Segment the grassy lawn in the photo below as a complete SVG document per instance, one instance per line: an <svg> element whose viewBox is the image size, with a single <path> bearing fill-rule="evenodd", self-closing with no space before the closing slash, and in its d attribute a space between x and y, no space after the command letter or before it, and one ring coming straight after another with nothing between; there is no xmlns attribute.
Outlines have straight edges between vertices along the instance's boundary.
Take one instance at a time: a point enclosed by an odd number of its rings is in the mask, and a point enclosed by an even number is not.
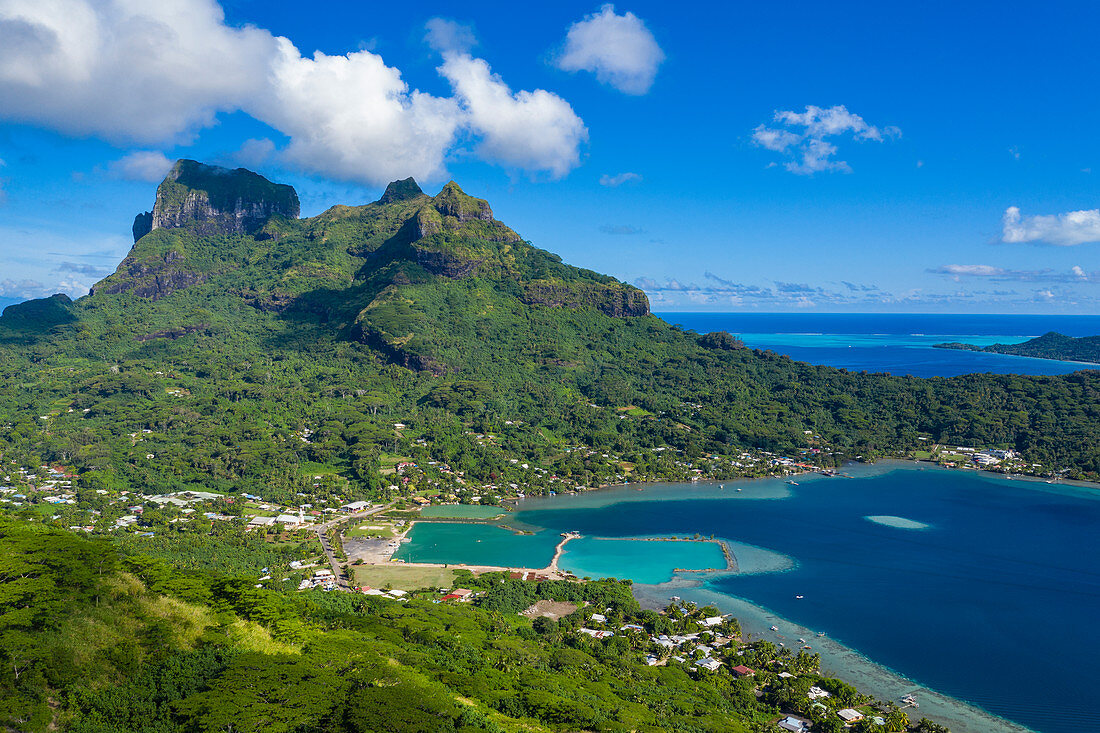
<svg viewBox="0 0 1100 733"><path fill-rule="evenodd" d="M504 515L507 511L501 507L485 505L438 505L425 507L421 511L420 516L427 518L487 519Z"/></svg>
<svg viewBox="0 0 1100 733"><path fill-rule="evenodd" d="M310 476L319 475L338 475L340 472L338 468L325 464L309 461L304 461L299 465L302 475Z"/></svg>
<svg viewBox="0 0 1100 733"><path fill-rule="evenodd" d="M919 460L928 460L932 458L932 451L927 451L918 450L914 452L914 457Z"/></svg>
<svg viewBox="0 0 1100 733"><path fill-rule="evenodd" d="M391 583L394 588L406 590L414 590L419 588L434 587L447 588L452 587L456 573L452 569L412 567L393 564L391 565L374 565L352 566L355 584L379 588Z"/></svg>

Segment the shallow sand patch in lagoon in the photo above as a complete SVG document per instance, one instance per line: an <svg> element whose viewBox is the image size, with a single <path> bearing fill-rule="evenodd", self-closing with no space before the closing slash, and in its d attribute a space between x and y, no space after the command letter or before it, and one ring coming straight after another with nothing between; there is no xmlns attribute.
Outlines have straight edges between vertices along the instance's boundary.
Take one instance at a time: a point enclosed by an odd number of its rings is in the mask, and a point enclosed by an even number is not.
<svg viewBox="0 0 1100 733"><path fill-rule="evenodd" d="M887 515L872 515L863 517L870 522L882 525L901 529L916 530L929 529L931 525L902 517Z"/></svg>

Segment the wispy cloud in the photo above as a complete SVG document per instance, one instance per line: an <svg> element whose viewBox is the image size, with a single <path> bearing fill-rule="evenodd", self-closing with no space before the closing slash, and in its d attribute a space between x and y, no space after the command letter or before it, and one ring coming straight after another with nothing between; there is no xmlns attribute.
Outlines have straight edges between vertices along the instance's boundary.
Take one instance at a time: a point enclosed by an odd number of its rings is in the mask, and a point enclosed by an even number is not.
<svg viewBox="0 0 1100 733"><path fill-rule="evenodd" d="M239 149L232 154L232 160L238 164L247 168L259 168L269 161L276 152L276 144L268 138L252 138L244 141Z"/></svg>
<svg viewBox="0 0 1100 733"><path fill-rule="evenodd" d="M808 308L833 304L849 304L859 302L880 302L891 297L876 288L871 288L856 295L849 291L840 292L804 283L777 281L768 286L738 282L707 271L704 275L704 283L683 282L669 277L663 283L647 276L636 279L634 284L659 300L666 302L683 300L702 305L745 305L753 307Z"/></svg>
<svg viewBox="0 0 1100 733"><path fill-rule="evenodd" d="M83 275L99 277L111 273L110 268L101 267L89 264L66 262L61 262L56 269L57 272L69 272Z"/></svg>
<svg viewBox="0 0 1100 733"><path fill-rule="evenodd" d="M605 234L623 236L631 236L645 233L645 229L629 224L611 225L607 224L600 227L600 231Z"/></svg>
<svg viewBox="0 0 1100 733"><path fill-rule="evenodd" d="M43 293L45 286L40 282L29 279L14 280L9 278L0 281L0 296L10 297L25 298L40 297Z"/></svg>
<svg viewBox="0 0 1100 733"><path fill-rule="evenodd" d="M1036 270L1019 270L984 264L949 264L928 269L927 272L946 276L956 282L966 279L982 279L995 282L1083 283L1100 283L1100 272L1086 272L1081 266L1074 266L1068 271L1057 271L1051 268Z"/></svg>
<svg viewBox="0 0 1100 733"><path fill-rule="evenodd" d="M430 47L438 52L452 52L469 53L477 44L477 39L472 27L452 20L437 17L429 20L425 25L425 41Z"/></svg>
<svg viewBox="0 0 1100 733"><path fill-rule="evenodd" d="M599 11L570 26L562 49L555 62L559 69L572 72L587 71L595 73L598 80L626 94L639 95L647 93L653 84L657 71L665 56L653 35L642 20L631 12L617 15L612 4L604 4Z"/></svg>
<svg viewBox="0 0 1100 733"><path fill-rule="evenodd" d="M773 127L763 124L754 129L752 137L756 145L781 154L786 158L785 169L799 175L811 175L818 172L830 171L851 172L848 162L835 159L839 148L826 138L849 137L854 140L879 142L901 136L901 130L894 126L880 127L870 125L860 116L850 112L842 105L825 108L809 105L804 112L780 111L774 112L774 120L779 126Z"/></svg>
<svg viewBox="0 0 1100 733"><path fill-rule="evenodd" d="M610 175L606 174L602 175L599 181L601 186L610 187L617 187L629 182L639 182L643 180L641 175L633 172L624 172L614 175Z"/></svg>
<svg viewBox="0 0 1100 733"><path fill-rule="evenodd" d="M1003 228L1002 241L1006 243L1020 243L1041 242L1058 246L1073 246L1083 244L1100 242L1100 209L1082 210L1050 215L1040 215L1024 217L1018 207L1012 206L1005 210L1002 221Z"/></svg>
<svg viewBox="0 0 1100 733"><path fill-rule="evenodd" d="M135 151L118 160L111 162L108 166L108 171L111 177L127 180L155 183L160 183L173 165L173 161L166 157L161 151Z"/></svg>

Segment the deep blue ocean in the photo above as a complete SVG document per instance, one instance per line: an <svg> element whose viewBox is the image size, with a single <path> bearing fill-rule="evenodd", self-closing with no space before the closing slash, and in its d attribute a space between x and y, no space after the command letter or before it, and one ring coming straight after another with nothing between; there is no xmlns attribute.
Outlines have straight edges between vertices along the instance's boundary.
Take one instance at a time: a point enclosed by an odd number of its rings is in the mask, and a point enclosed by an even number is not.
<svg viewBox="0 0 1100 733"><path fill-rule="evenodd" d="M773 314L748 313L657 313L664 320L701 333L723 330L739 336L749 347L774 351L800 361L852 370L921 376L949 376L977 372L1042 375L1063 374L1089 367L1078 363L932 348L934 344L953 341L983 345L1022 342L1050 331L1057 331L1070 336L1100 335L1100 316L889 314Z"/></svg>
<svg viewBox="0 0 1100 733"><path fill-rule="evenodd" d="M1095 489L1061 488L985 476L975 472L916 468L911 463L897 470L853 469L858 478L803 477L795 487L775 481L752 482L741 494L731 487L663 486L524 501L517 520L552 531L576 530L588 537L685 536L701 533L755 546L790 560L789 569L755 574L712 575L703 588L744 599L835 640L924 685L1045 733L1066 733L1100 729L1095 723L1096 684L1100 677L1100 534L1100 497ZM566 553L562 567L579 567L589 575L653 576L658 557L642 552L632 564L617 549L605 559L595 541ZM917 523L918 529L889 526L898 518ZM647 550L661 543L635 543ZM690 599L691 591L675 591Z"/></svg>

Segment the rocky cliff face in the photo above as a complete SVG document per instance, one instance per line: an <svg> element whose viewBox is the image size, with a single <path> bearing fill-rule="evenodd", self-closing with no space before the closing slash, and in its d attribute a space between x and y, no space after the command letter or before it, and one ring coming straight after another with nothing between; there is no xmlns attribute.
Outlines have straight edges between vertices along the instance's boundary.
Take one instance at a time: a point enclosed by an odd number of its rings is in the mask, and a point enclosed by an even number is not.
<svg viewBox="0 0 1100 733"><path fill-rule="evenodd" d="M535 280L524 284L522 301L530 305L539 305L549 307L561 307L573 309L591 308L613 317L619 318L649 315L650 311L647 295L643 291L621 283L605 284L584 282L544 281Z"/></svg>
<svg viewBox="0 0 1100 733"><path fill-rule="evenodd" d="M382 204L387 204L407 200L425 195L422 190L413 178L410 177L405 179L396 181L389 183L383 195L377 203Z"/></svg>
<svg viewBox="0 0 1100 733"><path fill-rule="evenodd" d="M137 215L134 225L135 241L151 230L188 227L200 235L237 235L256 233L273 215L296 219L301 211L297 193L291 186L273 183L255 173L242 169L231 170L187 160L178 160L158 188L156 202L152 212Z"/></svg>
<svg viewBox="0 0 1100 733"><path fill-rule="evenodd" d="M178 253L171 251L156 261L136 261L128 256L112 276L91 288L91 294L104 293L113 294L128 292L138 296L158 300L176 291L204 282L207 278L206 274L192 271L187 268L184 260Z"/></svg>

